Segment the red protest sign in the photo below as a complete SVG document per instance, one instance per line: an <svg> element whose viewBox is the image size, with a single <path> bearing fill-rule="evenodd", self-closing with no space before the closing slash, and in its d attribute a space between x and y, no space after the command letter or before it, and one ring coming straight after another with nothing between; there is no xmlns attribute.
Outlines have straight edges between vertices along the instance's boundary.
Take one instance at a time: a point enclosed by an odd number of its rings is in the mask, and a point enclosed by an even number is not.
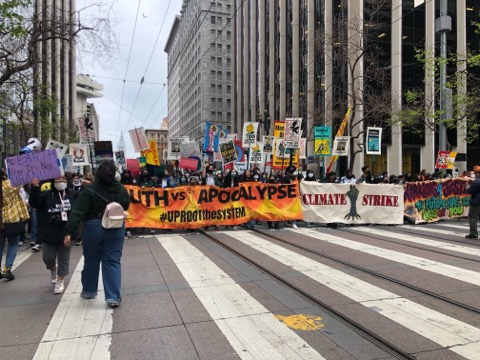
<svg viewBox="0 0 480 360"><path fill-rule="evenodd" d="M196 171L198 166L198 159L181 157L179 161L179 168L185 169L187 170Z"/></svg>

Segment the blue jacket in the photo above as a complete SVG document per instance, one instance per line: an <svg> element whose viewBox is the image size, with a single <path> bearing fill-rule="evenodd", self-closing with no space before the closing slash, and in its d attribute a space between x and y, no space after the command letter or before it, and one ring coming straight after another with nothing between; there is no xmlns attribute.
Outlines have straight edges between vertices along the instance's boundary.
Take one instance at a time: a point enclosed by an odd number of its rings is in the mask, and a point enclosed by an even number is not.
<svg viewBox="0 0 480 360"><path fill-rule="evenodd" d="M473 206L480 206L480 178L476 178L470 185L470 186L467 190L468 193L471 194L470 205Z"/></svg>

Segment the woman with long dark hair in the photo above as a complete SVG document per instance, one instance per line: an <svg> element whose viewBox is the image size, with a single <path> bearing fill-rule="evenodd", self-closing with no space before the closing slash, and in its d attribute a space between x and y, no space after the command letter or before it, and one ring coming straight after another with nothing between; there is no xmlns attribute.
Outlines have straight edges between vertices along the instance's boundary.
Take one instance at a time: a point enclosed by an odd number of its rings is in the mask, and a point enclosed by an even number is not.
<svg viewBox="0 0 480 360"><path fill-rule="evenodd" d="M83 242L84 268L82 272L82 284L83 288L81 296L87 300L97 296L100 265L101 264L106 303L111 307L117 307L121 301L121 259L125 235L125 223L121 228L105 229L102 225L102 217L107 205L102 197L107 199L111 202L117 202L127 211L130 203L128 192L124 186L115 178L116 168L114 162L105 160L99 166L96 172L96 181L89 185L80 193L72 211L65 229L64 241L66 246L71 246L71 238L75 233L79 224L83 219Z"/></svg>

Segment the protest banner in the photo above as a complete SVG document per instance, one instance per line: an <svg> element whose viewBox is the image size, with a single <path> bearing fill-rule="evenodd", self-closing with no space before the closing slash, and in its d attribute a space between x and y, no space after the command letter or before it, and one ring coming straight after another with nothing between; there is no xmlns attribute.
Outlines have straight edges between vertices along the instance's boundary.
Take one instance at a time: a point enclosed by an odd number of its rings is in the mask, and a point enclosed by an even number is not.
<svg viewBox="0 0 480 360"><path fill-rule="evenodd" d="M403 186L386 184L380 186L375 184L323 184L315 182L309 182L301 181L300 185L302 200L302 207L303 219L308 222L323 223L370 224L403 224L404 196Z"/></svg>
<svg viewBox="0 0 480 360"><path fill-rule="evenodd" d="M93 142L94 141L98 140L96 134L97 134L96 129L96 125L94 121L89 117L78 117L77 120L76 118L79 132L80 139L82 144L89 144Z"/></svg>
<svg viewBox="0 0 480 360"><path fill-rule="evenodd" d="M63 144L54 140L50 139L47 143L45 147L45 150L52 149L56 149L58 159L61 159L66 153L69 145Z"/></svg>
<svg viewBox="0 0 480 360"><path fill-rule="evenodd" d="M258 123L256 122L245 122L243 127L242 140L242 146L245 147L250 147L254 145L255 146L258 127Z"/></svg>
<svg viewBox="0 0 480 360"><path fill-rule="evenodd" d="M139 127L141 128L137 128L129 130L129 134L134 148L135 152L140 152L149 148L148 141L143 127Z"/></svg>
<svg viewBox="0 0 480 360"><path fill-rule="evenodd" d="M42 151L38 151L14 156L6 159L7 172L12 186L19 186L29 183L33 178L37 178L40 180L47 180L56 178L64 174L63 168L57 156L57 152L54 148Z"/></svg>
<svg viewBox="0 0 480 360"><path fill-rule="evenodd" d="M69 152L72 156L72 160L73 166L86 166L90 164L89 159L89 146L84 144L70 144L69 147Z"/></svg>
<svg viewBox="0 0 480 360"><path fill-rule="evenodd" d="M183 142L179 144L180 150L180 156L183 157L197 156L201 156L200 146L198 142L194 141L189 141L187 142ZM172 143L172 147L174 146Z"/></svg>
<svg viewBox="0 0 480 360"><path fill-rule="evenodd" d="M262 221L271 220L278 221L297 220L302 218L298 184L281 184L244 183L236 188L222 188L211 186L185 186L174 188L160 188L142 189L141 187L128 185L126 187L131 199L128 218L126 220L126 227L131 228L139 227L165 229L194 229L216 225L237 225L245 223L252 219Z"/></svg>
<svg viewBox="0 0 480 360"><path fill-rule="evenodd" d="M366 143L366 154L373 155L381 155L381 146L382 128L371 127L367 127Z"/></svg>
<svg viewBox="0 0 480 360"><path fill-rule="evenodd" d="M286 118L284 124L285 124L284 131L284 143L287 148L292 149L296 149L298 148L302 130L301 131L302 118Z"/></svg>
<svg viewBox="0 0 480 360"><path fill-rule="evenodd" d="M471 195L466 192L467 186L473 180L468 178L457 178L453 179L442 179L434 181L412 182L407 183L405 187L404 216L411 222L415 223L434 222L443 219L449 219L468 215L469 207L469 203Z"/></svg>

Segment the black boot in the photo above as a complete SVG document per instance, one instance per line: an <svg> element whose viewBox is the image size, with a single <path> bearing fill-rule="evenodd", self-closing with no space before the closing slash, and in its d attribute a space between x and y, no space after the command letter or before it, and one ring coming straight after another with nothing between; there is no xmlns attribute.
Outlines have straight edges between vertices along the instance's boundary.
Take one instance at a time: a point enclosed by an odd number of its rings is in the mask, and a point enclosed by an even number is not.
<svg viewBox="0 0 480 360"><path fill-rule="evenodd" d="M15 279L15 277L11 271L10 269L6 269L3 275L3 277L7 279L9 281L11 281Z"/></svg>

